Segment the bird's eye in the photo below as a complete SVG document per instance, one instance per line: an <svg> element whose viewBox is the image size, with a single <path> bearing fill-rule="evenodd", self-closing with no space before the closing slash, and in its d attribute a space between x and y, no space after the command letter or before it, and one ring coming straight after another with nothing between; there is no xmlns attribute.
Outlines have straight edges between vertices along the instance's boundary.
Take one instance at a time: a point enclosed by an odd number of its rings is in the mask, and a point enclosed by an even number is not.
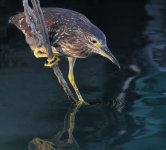
<svg viewBox="0 0 166 150"><path fill-rule="evenodd" d="M96 40L92 40L92 43L95 44L98 42Z"/></svg>

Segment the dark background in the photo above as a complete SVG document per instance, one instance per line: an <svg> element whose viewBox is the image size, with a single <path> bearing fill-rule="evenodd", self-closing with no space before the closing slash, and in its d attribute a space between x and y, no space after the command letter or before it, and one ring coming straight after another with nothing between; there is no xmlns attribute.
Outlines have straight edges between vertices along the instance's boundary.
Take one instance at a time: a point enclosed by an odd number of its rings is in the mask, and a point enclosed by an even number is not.
<svg viewBox="0 0 166 150"><path fill-rule="evenodd" d="M85 59L80 59L76 62L75 73L76 82L84 98L93 105L89 106L83 106L79 111L76 117L74 136L81 149L90 150L144 150L148 149L155 150L162 150L166 149L165 140L166 126L165 115L165 72L165 35L166 31L165 20L166 5L164 0L46 0L41 0L41 6L46 7L62 7L78 11L84 14L106 34L109 47L121 64L121 71L106 59L96 55L91 56ZM39 137L42 139L52 139L63 127L64 117L70 104L65 94L59 84L52 71L43 67L45 59L36 59L26 43L22 34L18 29L13 26L8 24L8 18L17 13L23 11L21 0L0 0L0 100L0 149L5 150L21 150L28 149L28 143L34 138ZM67 77L68 65L64 58L61 60L60 67L63 72L65 77ZM68 146L65 149L80 149Z"/></svg>

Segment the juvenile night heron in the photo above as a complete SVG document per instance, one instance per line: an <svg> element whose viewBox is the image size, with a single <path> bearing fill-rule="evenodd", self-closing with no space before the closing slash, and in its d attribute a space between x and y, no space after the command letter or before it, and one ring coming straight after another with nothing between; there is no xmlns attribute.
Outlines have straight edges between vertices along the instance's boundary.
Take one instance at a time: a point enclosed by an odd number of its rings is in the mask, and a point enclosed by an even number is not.
<svg viewBox="0 0 166 150"><path fill-rule="evenodd" d="M67 57L69 64L69 71L68 76L69 80L75 91L80 102L84 102L84 101L75 83L73 71L74 65L77 58L87 58L90 54L94 53L99 54L107 58L115 64L120 68L120 66L118 62L114 56L107 47L106 38L103 32L97 27L93 24L83 15L77 12L71 10L59 8L43 8L42 10L44 15L49 37L53 52L55 55ZM37 45L32 35L30 27L28 27L24 13L20 13L16 15L9 18L9 23L13 24L23 32L25 36L26 40L33 52L35 57L38 58L47 57L46 50L42 47ZM44 66L52 67L58 63L58 60L47 61L49 62Z"/></svg>

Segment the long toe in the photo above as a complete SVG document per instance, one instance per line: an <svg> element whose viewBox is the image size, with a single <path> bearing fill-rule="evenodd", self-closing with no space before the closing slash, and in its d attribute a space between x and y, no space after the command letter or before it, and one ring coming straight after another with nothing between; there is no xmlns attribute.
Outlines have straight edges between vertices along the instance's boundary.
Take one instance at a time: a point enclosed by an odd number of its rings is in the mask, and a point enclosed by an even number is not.
<svg viewBox="0 0 166 150"><path fill-rule="evenodd" d="M53 68L54 66L58 65L58 64L60 60L60 58L54 55L55 56L51 59L47 59L47 63L44 64L45 67Z"/></svg>
<svg viewBox="0 0 166 150"><path fill-rule="evenodd" d="M77 103L81 105L91 105L89 103L82 99L79 99Z"/></svg>

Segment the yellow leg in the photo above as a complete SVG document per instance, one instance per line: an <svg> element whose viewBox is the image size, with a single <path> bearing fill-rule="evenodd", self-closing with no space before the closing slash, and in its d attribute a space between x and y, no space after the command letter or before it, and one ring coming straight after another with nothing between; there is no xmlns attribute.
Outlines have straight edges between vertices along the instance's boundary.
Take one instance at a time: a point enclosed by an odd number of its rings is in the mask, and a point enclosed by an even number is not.
<svg viewBox="0 0 166 150"><path fill-rule="evenodd" d="M68 56L69 66L69 71L68 76L69 80L75 91L79 101L77 102L81 103L88 104L88 103L84 101L75 83L73 71L74 66L76 59L77 58L69 57Z"/></svg>

